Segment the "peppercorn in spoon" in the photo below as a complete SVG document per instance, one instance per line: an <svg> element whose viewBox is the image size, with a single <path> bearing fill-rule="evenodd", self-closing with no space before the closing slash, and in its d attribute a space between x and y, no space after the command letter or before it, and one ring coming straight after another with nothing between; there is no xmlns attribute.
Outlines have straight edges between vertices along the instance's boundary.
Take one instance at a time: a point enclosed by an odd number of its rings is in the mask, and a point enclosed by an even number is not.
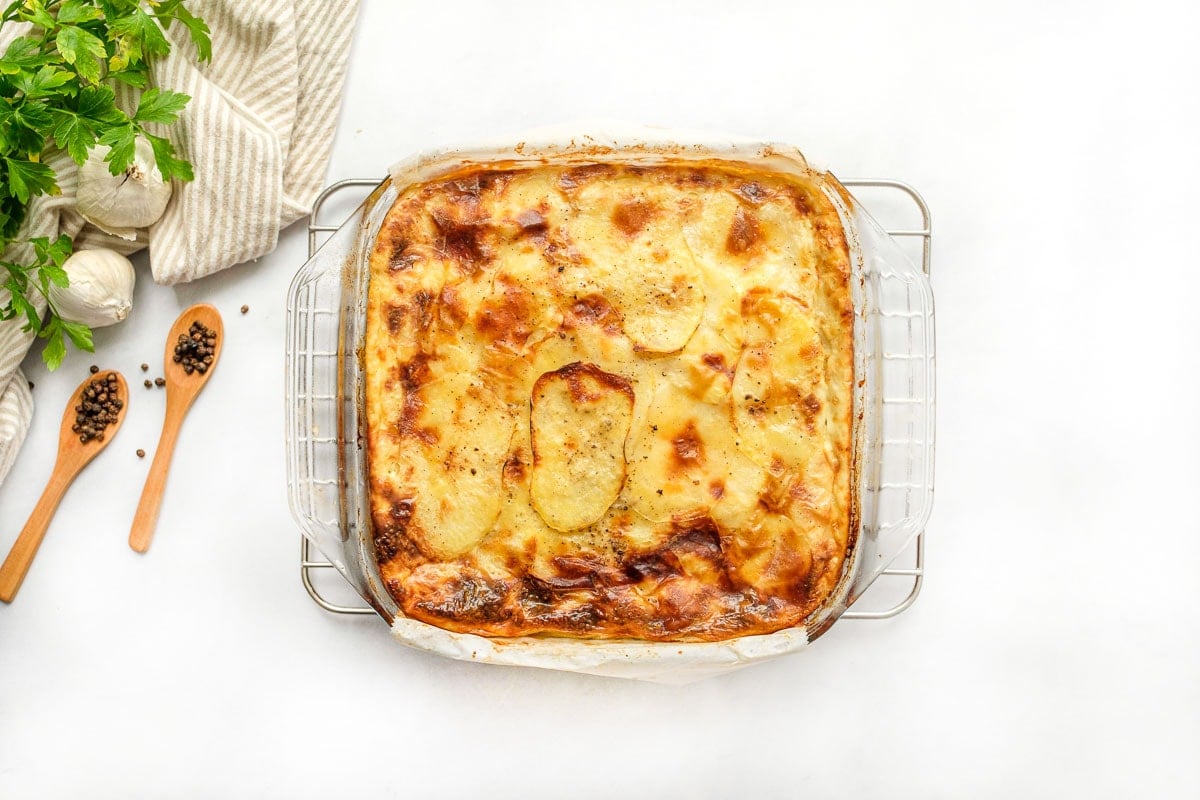
<svg viewBox="0 0 1200 800"><path fill-rule="evenodd" d="M120 372L99 370L93 366L93 373L72 394L62 418L57 459L45 489L0 570L0 600L11 603L21 585L61 500L75 477L112 439L124 420L128 397L127 385Z"/></svg>
<svg viewBox="0 0 1200 800"><path fill-rule="evenodd" d="M207 304L199 304L185 310L173 324L168 335L165 357L166 408L162 432L131 528L129 544L136 552L145 552L150 545L160 508L168 471L181 424L188 410L215 368L222 349L223 333L222 319L216 308Z"/></svg>

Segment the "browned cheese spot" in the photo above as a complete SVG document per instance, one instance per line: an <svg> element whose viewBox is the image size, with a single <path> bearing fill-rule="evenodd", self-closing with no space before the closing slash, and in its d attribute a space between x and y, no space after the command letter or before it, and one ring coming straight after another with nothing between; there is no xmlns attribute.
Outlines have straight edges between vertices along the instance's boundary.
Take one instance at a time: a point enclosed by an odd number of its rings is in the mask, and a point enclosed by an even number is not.
<svg viewBox="0 0 1200 800"><path fill-rule="evenodd" d="M721 534L714 520L707 513L699 512L679 516L672 520L672 532L668 539L660 546L652 550L629 553L624 560L623 571L629 580L636 582L647 580L658 582L686 573L681 556L690 556L708 563L714 571L723 574L725 557Z"/></svg>
<svg viewBox="0 0 1200 800"><path fill-rule="evenodd" d="M374 544L379 559L384 562L390 561L398 555L417 556L420 552L409 535L415 508L414 498L410 496L398 496L389 489L384 491L386 507L374 514Z"/></svg>
<svg viewBox="0 0 1200 800"><path fill-rule="evenodd" d="M548 372L540 376L533 389L534 394L538 393L540 384L554 376L561 376L567 380L569 391L573 401L579 404L593 402L604 396L604 390L621 392L632 400L634 396L632 385L624 377L606 372L592 363L574 362L552 372ZM587 385L589 380L598 383L603 390L598 392L591 390Z"/></svg>
<svg viewBox="0 0 1200 800"><path fill-rule="evenodd" d="M475 321L477 329L488 339L514 346L522 346L532 333L534 308L530 297L522 287L503 275L496 277L496 291L482 303Z"/></svg>
<svg viewBox="0 0 1200 800"><path fill-rule="evenodd" d="M706 366L715 371L725 375L731 380L734 378L734 368L730 365L726 364L724 355L720 353L709 353L703 355L701 359Z"/></svg>
<svg viewBox="0 0 1200 800"><path fill-rule="evenodd" d="M619 201L613 213L613 224L626 236L632 238L642 231L659 212L657 205L642 198L633 198Z"/></svg>
<svg viewBox="0 0 1200 800"><path fill-rule="evenodd" d="M782 589L782 593L794 602L805 602L812 593L815 584L825 572L824 561L819 562L801 548L796 550L780 552L773 563L770 572L772 577L780 582Z"/></svg>
<svg viewBox="0 0 1200 800"><path fill-rule="evenodd" d="M386 324L390 333L394 335L398 333L402 328L410 306L397 304L389 304L386 316Z"/></svg>
<svg viewBox="0 0 1200 800"><path fill-rule="evenodd" d="M617 171L611 164L589 164L564 170L559 177L559 187L564 191L569 192L599 177L614 175Z"/></svg>
<svg viewBox="0 0 1200 800"><path fill-rule="evenodd" d="M803 480L794 480L790 488L789 493L792 499L803 505L811 505L813 498L812 492Z"/></svg>
<svg viewBox="0 0 1200 800"><path fill-rule="evenodd" d="M392 272L407 270L418 260L419 256L409 250L411 235L411 221L399 219L389 223L388 228L381 232L380 238L385 240L388 254L388 270Z"/></svg>
<svg viewBox="0 0 1200 800"><path fill-rule="evenodd" d="M530 238L540 248L547 263L558 272L563 272L566 268L580 265L584 260L582 255L564 231L551 229L535 229L529 233Z"/></svg>
<svg viewBox="0 0 1200 800"><path fill-rule="evenodd" d="M681 431L672 438L674 470L678 472L693 466L703 465L705 458L703 443L696 426L695 420L689 420Z"/></svg>
<svg viewBox="0 0 1200 800"><path fill-rule="evenodd" d="M811 432L815 431L815 422L817 417L821 410L821 405L820 401L815 395L810 393L800 401L801 408L805 421L807 429Z"/></svg>
<svg viewBox="0 0 1200 800"><path fill-rule="evenodd" d="M817 241L827 249L841 253L848 253L848 247L846 242L844 229L837 222L836 218L831 219L821 218L815 222L814 230Z"/></svg>
<svg viewBox="0 0 1200 800"><path fill-rule="evenodd" d="M437 232L436 249L455 261L457 266L466 274L473 274L489 261L492 255L486 240L493 227L489 219L481 207L477 190L451 194L449 207L433 209L430 214Z"/></svg>
<svg viewBox="0 0 1200 800"><path fill-rule="evenodd" d="M753 212L748 211L740 205L734 213L730 228L726 240L726 248L729 253L736 255L744 255L760 241L762 236L757 218Z"/></svg>
<svg viewBox="0 0 1200 800"><path fill-rule="evenodd" d="M439 438L437 431L419 426L419 419L424 408L424 402L420 395L420 389L428 380L427 356L419 355L410 362L401 367L400 382L405 394L400 418L396 426L401 437L413 439L429 445L435 444Z"/></svg>
<svg viewBox="0 0 1200 800"><path fill-rule="evenodd" d="M790 483L774 475L769 475L759 495L758 500L759 505L767 511L776 514L785 514L793 500Z"/></svg>
<svg viewBox="0 0 1200 800"><path fill-rule="evenodd" d="M438 315L452 328L460 328L467 320L467 311L464 303L457 288L453 286L446 286L442 291L438 301Z"/></svg>
<svg viewBox="0 0 1200 800"><path fill-rule="evenodd" d="M702 188L715 186L722 180L710 170L700 169L677 169L668 171L667 175L671 177L677 186L683 187Z"/></svg>
<svg viewBox="0 0 1200 800"><path fill-rule="evenodd" d="M473 174L473 184L467 183L468 190L478 194L490 192L496 195L503 195L506 188L516 176L513 170L485 170Z"/></svg>
<svg viewBox="0 0 1200 800"><path fill-rule="evenodd" d="M790 193L793 204L797 211L802 216L810 216L813 212L813 205L807 195L801 190L797 188L793 188Z"/></svg>
<svg viewBox="0 0 1200 800"><path fill-rule="evenodd" d="M766 200L773 196L774 192L767 190L759 182L748 182L742 183L735 187L734 192L740 197L746 201L754 205L760 205Z"/></svg>
<svg viewBox="0 0 1200 800"><path fill-rule="evenodd" d="M620 335L622 328L622 321L619 314L606 298L597 294L583 297L572 303L564 316L562 327L567 330L572 330L587 326L594 326L599 328L609 335Z"/></svg>
<svg viewBox="0 0 1200 800"><path fill-rule="evenodd" d="M527 461L521 451L516 451L509 456L504 465L503 470L503 476L505 481L511 484L519 484L523 482L527 475Z"/></svg>
<svg viewBox="0 0 1200 800"><path fill-rule="evenodd" d="M539 210L533 209L529 209L519 213L516 218L517 224L523 233L534 233L543 231L547 228L548 224L546 217Z"/></svg>
<svg viewBox="0 0 1200 800"><path fill-rule="evenodd" d="M625 563L626 573L632 581L637 582L647 579L658 582L670 577L682 574L683 570L678 558L669 548L646 553L638 553L628 557Z"/></svg>
<svg viewBox="0 0 1200 800"><path fill-rule="evenodd" d="M558 589L619 585L629 581L623 571L595 557L583 556L559 556L550 561L557 575L550 579Z"/></svg>
<svg viewBox="0 0 1200 800"><path fill-rule="evenodd" d="M509 587L505 581L490 580L481 575L467 574L449 581L435 594L415 603L416 607L430 614L457 622L499 622L510 617L512 613L504 602Z"/></svg>

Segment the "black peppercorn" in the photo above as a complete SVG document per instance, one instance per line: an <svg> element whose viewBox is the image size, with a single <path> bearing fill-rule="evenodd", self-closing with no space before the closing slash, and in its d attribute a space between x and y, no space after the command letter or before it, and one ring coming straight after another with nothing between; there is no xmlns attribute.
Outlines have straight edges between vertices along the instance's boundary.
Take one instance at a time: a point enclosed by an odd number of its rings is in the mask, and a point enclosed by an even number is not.
<svg viewBox="0 0 1200 800"><path fill-rule="evenodd" d="M174 349L173 362L181 365L185 374L190 375L195 373L204 374L214 362L216 351L217 333L198 321L193 321L186 334L181 334Z"/></svg>
<svg viewBox="0 0 1200 800"><path fill-rule="evenodd" d="M87 382L80 394L79 403L75 406L76 418L71 432L78 434L82 444L94 440L104 442L105 429L116 422L125 402L119 397L119 385L116 373L108 372L103 375ZM92 375L99 373L99 367L94 365L89 369Z"/></svg>

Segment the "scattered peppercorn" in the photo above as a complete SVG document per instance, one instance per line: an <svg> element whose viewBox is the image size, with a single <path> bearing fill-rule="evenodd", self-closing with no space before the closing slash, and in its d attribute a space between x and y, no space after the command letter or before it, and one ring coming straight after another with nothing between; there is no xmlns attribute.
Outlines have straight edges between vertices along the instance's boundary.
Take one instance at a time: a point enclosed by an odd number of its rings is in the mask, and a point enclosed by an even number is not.
<svg viewBox="0 0 1200 800"><path fill-rule="evenodd" d="M196 372L204 374L212 364L214 359L217 340L217 333L198 321L194 321L190 327L188 333L180 334L174 352L173 361L180 364L187 375Z"/></svg>
<svg viewBox="0 0 1200 800"><path fill-rule="evenodd" d="M108 372L104 376L88 381L79 398L79 404L75 405L76 419L71 431L79 435L80 443L86 443L91 440L104 441L104 431L110 425L116 422L124 403L119 397L120 389L116 373ZM99 367L94 367L90 370L93 375L99 372Z"/></svg>
<svg viewBox="0 0 1200 800"><path fill-rule="evenodd" d="M147 363L143 363L139 366L143 372L147 372L149 368L149 367Z"/></svg>
<svg viewBox="0 0 1200 800"><path fill-rule="evenodd" d="M144 458L145 456L145 450L140 448L136 450L136 454L138 458Z"/></svg>
<svg viewBox="0 0 1200 800"><path fill-rule="evenodd" d="M246 314L249 310L249 306L247 305L242 305L240 311L242 314Z"/></svg>
<svg viewBox="0 0 1200 800"><path fill-rule="evenodd" d="M165 386L165 379L162 377L157 377L154 381L155 386L161 387Z"/></svg>
<svg viewBox="0 0 1200 800"><path fill-rule="evenodd" d="M99 371L99 367L96 365L91 365L89 368L90 373L93 374L97 374Z"/></svg>
<svg viewBox="0 0 1200 800"><path fill-rule="evenodd" d="M144 385L146 389L152 388L152 381L148 379L147 379L145 380L144 381Z"/></svg>

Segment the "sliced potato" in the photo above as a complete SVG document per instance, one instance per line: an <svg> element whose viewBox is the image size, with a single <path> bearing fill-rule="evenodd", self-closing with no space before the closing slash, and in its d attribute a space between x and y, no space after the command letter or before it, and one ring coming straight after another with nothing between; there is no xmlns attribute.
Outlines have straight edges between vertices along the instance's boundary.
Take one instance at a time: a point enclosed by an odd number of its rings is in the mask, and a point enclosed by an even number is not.
<svg viewBox="0 0 1200 800"><path fill-rule="evenodd" d="M652 262L638 266L630 265L636 272L636 277L622 282L620 291L615 292L615 300L622 313L625 333L636 346L645 351L663 353L675 352L684 347L695 332L703 315L705 302L701 276L684 263L672 260L662 264Z"/></svg>
<svg viewBox="0 0 1200 800"><path fill-rule="evenodd" d="M703 275L696 265L681 229L681 212L654 198L645 199L644 206L655 210L639 220L640 226L631 238L618 241L612 237L608 220L620 208L615 198L596 198L600 213L573 220L571 234L588 263L563 275L563 287L575 294L597 293L607 298L620 313L625 334L639 350L661 353L675 352L683 348L698 327L705 311L705 289Z"/></svg>
<svg viewBox="0 0 1200 800"><path fill-rule="evenodd" d="M644 414L644 424L639 423L630 436L626 450L629 467L628 498L634 511L652 522L665 522L677 514L705 510L722 526L737 527L754 511L766 473L740 453L730 424L728 405L696 404L685 389L669 381L659 381Z"/></svg>
<svg viewBox="0 0 1200 800"><path fill-rule="evenodd" d="M818 447L817 426L824 398L824 352L819 335L810 322L810 311L795 297L760 288L751 291L742 302L746 320L744 349L735 372L732 389L734 421L744 452L762 467L777 473L784 468L803 465L814 447Z"/></svg>
<svg viewBox="0 0 1200 800"><path fill-rule="evenodd" d="M593 365L576 362L538 377L533 387L530 424L533 454L531 485L532 503L547 525L559 531L573 531L598 521L618 496L625 482L626 470L624 446L630 427L634 403L634 390L625 378L604 371Z"/></svg>
<svg viewBox="0 0 1200 800"><path fill-rule="evenodd" d="M740 529L731 537L728 545L731 562L736 565L734 572L739 582L758 587L765 587L773 591L792 592L807 579L812 566L811 547L802 528L786 516L773 513L762 513L756 517L752 524Z"/></svg>
<svg viewBox="0 0 1200 800"><path fill-rule="evenodd" d="M613 335L597 325L577 325L560 330L536 343L527 359L531 369L531 380L525 386L532 384L532 379L577 361L595 365L605 372L628 377L645 370L642 357L634 351L630 341L620 334Z"/></svg>
<svg viewBox="0 0 1200 800"><path fill-rule="evenodd" d="M412 405L419 409L403 431L402 453L412 470L412 484L423 488L415 495L413 521L409 529L440 559L454 558L473 548L491 529L500 511L502 500L502 468L515 430L513 414L488 388L474 383L468 374L448 374L417 389Z"/></svg>

